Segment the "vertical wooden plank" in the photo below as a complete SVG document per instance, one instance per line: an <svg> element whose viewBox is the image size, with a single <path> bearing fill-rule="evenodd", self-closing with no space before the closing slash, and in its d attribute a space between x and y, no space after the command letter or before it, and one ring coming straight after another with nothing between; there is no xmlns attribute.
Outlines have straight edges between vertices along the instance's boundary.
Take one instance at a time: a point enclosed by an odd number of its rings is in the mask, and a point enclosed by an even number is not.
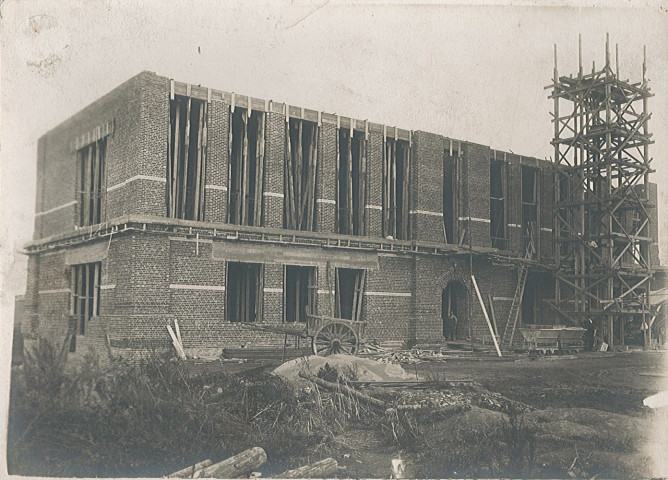
<svg viewBox="0 0 668 480"><path fill-rule="evenodd" d="M197 146L195 177L195 182L193 213L195 220L200 220L200 198L201 200L200 189L203 187L201 183L202 165L202 144L204 109L205 102L199 102L200 104L198 119Z"/></svg>
<svg viewBox="0 0 668 480"><path fill-rule="evenodd" d="M239 199L240 211L240 225L247 225L248 215L248 185L250 173L250 160L248 157L248 136L250 117L250 113L249 109L243 109L242 112L243 136L242 147L240 175L241 175L241 186Z"/></svg>
<svg viewBox="0 0 668 480"><path fill-rule="evenodd" d="M86 148L86 154L84 157L83 167L84 178L83 199L84 197L83 206L83 221L82 226L86 226L90 225L90 217L91 207L90 202L91 198L91 194L90 190L91 184L92 153L93 145L89 144Z"/></svg>
<svg viewBox="0 0 668 480"><path fill-rule="evenodd" d="M70 315L74 315L76 311L77 291L77 287L78 287L76 279L77 266L71 266L70 269Z"/></svg>
<svg viewBox="0 0 668 480"><path fill-rule="evenodd" d="M175 103L175 118L173 163L171 185L171 218L178 218L177 206L178 196L179 170L181 146L180 132L181 114L181 102L177 101Z"/></svg>
<svg viewBox="0 0 668 480"><path fill-rule="evenodd" d="M258 114L257 144L256 149L257 154L256 159L256 182L254 204L255 209L254 216L254 225L259 227L262 223L261 217L262 211L263 181L264 175L264 151L265 123L266 113L262 112Z"/></svg>
<svg viewBox="0 0 668 480"><path fill-rule="evenodd" d="M286 125L286 148L287 152L285 165L286 171L285 177L287 182L287 194L285 199L287 219L287 226L290 230L296 228L296 220L294 215L295 193L294 179L295 173L294 158L292 148L291 123L287 120Z"/></svg>
<svg viewBox="0 0 668 480"><path fill-rule="evenodd" d="M100 222L106 222L106 211L107 189L106 161L106 153L107 141L106 136L100 143L101 148L100 153L100 189L101 193L100 198Z"/></svg>
<svg viewBox="0 0 668 480"><path fill-rule="evenodd" d="M333 318L335 315L335 300L333 292L333 288L331 276L331 262L327 260L326 267L326 279L329 293L330 307L330 314Z"/></svg>
<svg viewBox="0 0 668 480"><path fill-rule="evenodd" d="M208 107L209 103L203 103L203 110L204 108L202 127L202 149L201 170L200 189L199 193L200 197L198 217L198 220L205 220L205 209L206 191L205 187L206 183L206 170L208 150Z"/></svg>
<svg viewBox="0 0 668 480"><path fill-rule="evenodd" d="M100 267L100 263L96 262L93 266L93 305L92 309L91 316L98 316L99 304L99 283Z"/></svg>
<svg viewBox="0 0 668 480"><path fill-rule="evenodd" d="M403 223L404 231L404 239L409 240L409 219L410 199L409 195L410 177L411 149L410 143L407 145L404 163L404 176L403 213L404 219Z"/></svg>
<svg viewBox="0 0 668 480"><path fill-rule="evenodd" d="M180 214L178 218L186 218L187 193L188 179L188 168L190 161L189 155L190 145L190 128L191 106L192 100L189 96L186 103L185 122L186 120L184 139L184 154L182 168L183 166L183 180L181 185L179 185L180 189L181 205L179 214Z"/></svg>
<svg viewBox="0 0 668 480"><path fill-rule="evenodd" d="M303 120L297 120L298 128L297 152L296 159L294 184L295 192L294 205L296 209L294 215L296 222L295 228L299 231L302 227L302 218L300 214L300 209L303 193L302 185L303 155L303 149L302 145L303 139Z"/></svg>
<svg viewBox="0 0 668 480"><path fill-rule="evenodd" d="M366 191L366 179L367 175L366 164L366 155L367 141L365 137L359 141L359 150L358 179L359 197L357 206L358 224L358 235L366 235L365 222L365 213Z"/></svg>
<svg viewBox="0 0 668 480"><path fill-rule="evenodd" d="M319 128L315 123L313 127L312 147L311 162L312 164L310 186L309 205L309 221L308 230L311 231L314 229L315 215L315 200L317 179L318 159L318 150Z"/></svg>
<svg viewBox="0 0 668 480"><path fill-rule="evenodd" d="M81 327L81 334L84 335L91 312L90 305L90 287L92 279L90 273L90 265L87 264L82 266L84 273L84 283L83 281L84 296L83 321Z"/></svg>
<svg viewBox="0 0 668 480"><path fill-rule="evenodd" d="M341 162L341 156L342 154L340 146L341 135L342 133L340 128L337 128L336 141L336 151L335 176L336 180L335 197L336 207L335 211L336 233L342 233L342 220L341 207L340 188L341 180L340 176Z"/></svg>
<svg viewBox="0 0 668 480"><path fill-rule="evenodd" d="M91 144L93 153L91 188L91 212L90 217L92 225L99 223L99 218L98 211L100 190L99 189L99 140Z"/></svg>
<svg viewBox="0 0 668 480"><path fill-rule="evenodd" d="M352 177L353 173L352 169L353 165L352 148L352 139L353 133L352 122L346 144L347 150L347 164L346 177L347 183L346 187L347 199L347 209L346 213L347 225L347 234L353 234L353 181Z"/></svg>

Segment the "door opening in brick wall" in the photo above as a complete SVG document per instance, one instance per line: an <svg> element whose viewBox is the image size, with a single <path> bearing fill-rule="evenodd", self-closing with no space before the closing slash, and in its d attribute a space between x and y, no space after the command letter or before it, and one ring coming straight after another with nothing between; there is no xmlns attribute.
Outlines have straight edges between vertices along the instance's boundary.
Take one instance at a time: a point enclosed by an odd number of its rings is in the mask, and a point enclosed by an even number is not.
<svg viewBox="0 0 668 480"><path fill-rule="evenodd" d="M253 110L249 113L248 109L237 107L231 114L230 130L228 183L229 187L229 223L241 225L260 226L262 203L265 154L265 113Z"/></svg>
<svg viewBox="0 0 668 480"><path fill-rule="evenodd" d="M315 277L316 267L309 267L286 265L285 268L284 293L284 313L286 322L306 322L306 315L315 313L315 304L317 291Z"/></svg>
<svg viewBox="0 0 668 480"><path fill-rule="evenodd" d="M364 290L365 278L366 271L359 269L336 268L335 277L335 317L353 320L357 321L361 319L362 314Z"/></svg>
<svg viewBox="0 0 668 480"><path fill-rule="evenodd" d="M171 218L194 220L204 220L205 182L205 177L207 154L207 113L208 107L206 101L183 96L175 95L174 99L170 101L170 136L168 144L166 200L167 206L167 216Z"/></svg>
<svg viewBox="0 0 668 480"><path fill-rule="evenodd" d="M77 151L78 167L78 204L79 226L86 226L98 224L104 221L105 213L106 174L105 169L106 137L87 145Z"/></svg>
<svg viewBox="0 0 668 480"><path fill-rule="evenodd" d="M537 253L538 217L538 190L539 186L538 181L538 169L526 166L522 166L521 170L522 200L522 229L523 251L528 258L535 258Z"/></svg>
<svg viewBox="0 0 668 480"><path fill-rule="evenodd" d="M540 292L540 282L536 276L530 273L529 273L522 298L521 313L521 322L523 325L532 324L543 324L538 315L539 309L538 301Z"/></svg>
<svg viewBox="0 0 668 480"><path fill-rule="evenodd" d="M284 187L284 228L305 231L314 231L316 226L316 213L315 204L318 166L317 162L318 134L318 127L317 123L299 119L291 118L286 123L286 139Z"/></svg>
<svg viewBox="0 0 668 480"><path fill-rule="evenodd" d="M408 141L385 137L383 164L383 188L382 192L383 208L383 236L398 239L409 239L408 213L409 209L409 183L410 161L410 146Z"/></svg>
<svg viewBox="0 0 668 480"><path fill-rule="evenodd" d="M506 195L505 168L503 162L495 161L491 160L490 165L490 227L491 245L493 248L506 249L505 193Z"/></svg>
<svg viewBox="0 0 668 480"><path fill-rule="evenodd" d="M456 339L460 337L465 337L467 333L463 328L468 324L468 291L464 285L459 281L450 281L442 291L441 313L443 333L444 338L449 339Z"/></svg>
<svg viewBox="0 0 668 480"><path fill-rule="evenodd" d="M458 244L457 233L458 211L458 180L458 158L450 154L446 149L444 153L443 176L443 218L445 237L445 243L452 244Z"/></svg>
<svg viewBox="0 0 668 480"><path fill-rule="evenodd" d="M87 329L88 323L91 318L95 316L99 316L100 306L100 288L101 262L94 263L75 265L71 267L70 271L71 279L71 300L70 304L71 322L69 327L70 341L70 352L76 352L76 339L77 335L85 336Z"/></svg>
<svg viewBox="0 0 668 480"><path fill-rule="evenodd" d="M366 141L364 132L340 128L338 132L337 186L337 218L338 232L343 234L364 235L364 217L366 170Z"/></svg>
<svg viewBox="0 0 668 480"><path fill-rule="evenodd" d="M263 268L262 264L234 262L227 263L226 288L226 314L228 322L239 322L250 323L258 321L262 318L262 274Z"/></svg>

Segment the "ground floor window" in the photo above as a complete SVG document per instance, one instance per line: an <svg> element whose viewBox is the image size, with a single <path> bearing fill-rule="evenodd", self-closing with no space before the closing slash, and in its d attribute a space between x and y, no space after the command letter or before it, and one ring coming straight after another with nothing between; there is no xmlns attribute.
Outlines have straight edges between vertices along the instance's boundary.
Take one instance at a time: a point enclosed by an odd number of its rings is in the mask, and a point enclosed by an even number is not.
<svg viewBox="0 0 668 480"><path fill-rule="evenodd" d="M450 281L442 292L442 310L441 314L444 339L454 340L461 336L465 336L463 329L468 313L468 291L464 285L458 281Z"/></svg>
<svg viewBox="0 0 668 480"><path fill-rule="evenodd" d="M70 351L74 352L76 349L76 336L86 334L89 319L94 316L99 316L100 300L100 288L101 262L94 263L75 265L71 268L72 299L71 306L71 310L75 323L71 329L71 336Z"/></svg>
<svg viewBox="0 0 668 480"><path fill-rule="evenodd" d="M284 288L284 317L286 322L306 322L306 316L315 312L316 289L315 274L315 267L308 267L288 265L285 267Z"/></svg>
<svg viewBox="0 0 668 480"><path fill-rule="evenodd" d="M226 288L226 298L227 320L230 322L238 322L251 323L256 321L261 318L262 271L262 264L231 262L227 265Z"/></svg>
<svg viewBox="0 0 668 480"><path fill-rule="evenodd" d="M365 276L365 270L355 269L337 268L335 276L335 317L357 321L361 319L362 311Z"/></svg>

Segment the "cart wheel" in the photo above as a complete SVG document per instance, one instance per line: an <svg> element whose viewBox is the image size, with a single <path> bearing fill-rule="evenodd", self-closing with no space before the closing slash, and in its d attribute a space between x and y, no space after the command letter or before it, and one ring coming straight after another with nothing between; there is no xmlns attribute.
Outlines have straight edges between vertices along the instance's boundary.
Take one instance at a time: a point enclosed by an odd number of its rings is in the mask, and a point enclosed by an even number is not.
<svg viewBox="0 0 668 480"><path fill-rule="evenodd" d="M333 354L352 354L356 353L359 340L357 335L353 329L347 324L339 322L332 322L324 325L317 331L312 340L313 353L319 356L327 356Z"/></svg>

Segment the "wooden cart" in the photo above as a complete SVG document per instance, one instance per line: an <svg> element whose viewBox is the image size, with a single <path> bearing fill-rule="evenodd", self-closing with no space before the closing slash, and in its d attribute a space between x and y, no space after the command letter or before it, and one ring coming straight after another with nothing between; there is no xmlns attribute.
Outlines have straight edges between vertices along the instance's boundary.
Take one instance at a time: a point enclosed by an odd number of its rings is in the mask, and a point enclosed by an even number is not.
<svg viewBox="0 0 668 480"><path fill-rule="evenodd" d="M320 356L327 356L333 354L355 354L365 342L365 332L366 322L323 316L307 315L306 323L280 324L264 324L242 323L247 327L254 330L271 332L277 334L290 335L311 339L313 353Z"/></svg>

